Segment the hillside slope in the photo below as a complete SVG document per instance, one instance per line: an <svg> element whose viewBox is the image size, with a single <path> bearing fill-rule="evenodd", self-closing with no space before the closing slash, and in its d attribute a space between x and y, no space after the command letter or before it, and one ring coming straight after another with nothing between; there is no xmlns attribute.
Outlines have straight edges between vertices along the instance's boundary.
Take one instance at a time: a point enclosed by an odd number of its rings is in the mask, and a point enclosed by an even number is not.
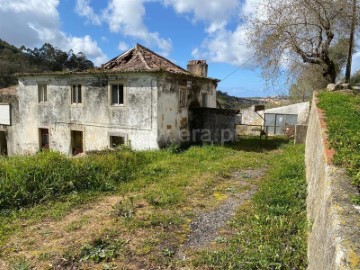
<svg viewBox="0 0 360 270"><path fill-rule="evenodd" d="M69 52L65 52L52 46L51 44L46 43L40 48L29 49L24 47L18 48L0 39L0 88L8 87L17 83L16 73L33 72L51 71L74 70L84 70L94 68L94 64L81 52L76 54L71 50Z"/></svg>

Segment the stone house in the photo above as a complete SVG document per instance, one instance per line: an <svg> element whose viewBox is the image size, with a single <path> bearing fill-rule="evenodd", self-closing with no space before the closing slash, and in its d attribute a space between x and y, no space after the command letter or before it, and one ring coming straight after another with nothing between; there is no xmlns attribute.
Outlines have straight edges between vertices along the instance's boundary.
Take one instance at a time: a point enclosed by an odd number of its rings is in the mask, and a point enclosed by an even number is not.
<svg viewBox="0 0 360 270"><path fill-rule="evenodd" d="M216 108L216 87L219 80L207 77L207 63L203 60L190 61L186 70L148 49L138 44L133 48L106 63L99 68L82 72L48 72L37 74L19 74L18 97L18 120L16 124L16 131L12 135L13 147L12 154L32 154L44 149L49 149L66 154L76 154L89 151L102 150L114 147L123 144L129 144L134 150L159 149L170 143L181 143L182 135L190 132L189 125L189 107L195 107Z"/></svg>

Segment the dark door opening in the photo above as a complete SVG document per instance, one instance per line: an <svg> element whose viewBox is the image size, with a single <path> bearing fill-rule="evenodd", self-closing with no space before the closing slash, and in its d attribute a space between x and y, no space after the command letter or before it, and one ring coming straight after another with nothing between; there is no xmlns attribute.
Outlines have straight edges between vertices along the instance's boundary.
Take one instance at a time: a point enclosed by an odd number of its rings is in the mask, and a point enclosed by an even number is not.
<svg viewBox="0 0 360 270"><path fill-rule="evenodd" d="M0 154L3 155L7 155L7 143L6 132L4 131L0 131Z"/></svg>
<svg viewBox="0 0 360 270"><path fill-rule="evenodd" d="M41 151L46 150L50 149L49 148L49 130L47 129L39 129L40 141L40 149Z"/></svg>
<svg viewBox="0 0 360 270"><path fill-rule="evenodd" d="M71 140L72 154L75 155L82 153L83 153L83 132L81 131L71 131Z"/></svg>

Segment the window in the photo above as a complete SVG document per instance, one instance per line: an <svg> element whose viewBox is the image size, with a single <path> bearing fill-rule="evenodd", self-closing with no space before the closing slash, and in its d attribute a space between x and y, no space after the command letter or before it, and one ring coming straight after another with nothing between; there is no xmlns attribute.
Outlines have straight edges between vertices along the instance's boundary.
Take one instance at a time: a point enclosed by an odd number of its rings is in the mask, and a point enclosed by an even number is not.
<svg viewBox="0 0 360 270"><path fill-rule="evenodd" d="M207 93L201 93L201 97L202 107L207 107L207 97L208 97Z"/></svg>
<svg viewBox="0 0 360 270"><path fill-rule="evenodd" d="M47 102L47 85L45 84L38 84L38 99L39 103L42 103Z"/></svg>
<svg viewBox="0 0 360 270"><path fill-rule="evenodd" d="M115 85L111 85L111 104L114 105L124 105L124 86L121 84L113 84Z"/></svg>
<svg viewBox="0 0 360 270"><path fill-rule="evenodd" d="M49 149L49 130L47 129L39 129L40 139L40 150L44 150Z"/></svg>
<svg viewBox="0 0 360 270"><path fill-rule="evenodd" d="M121 136L110 136L110 148L115 148L121 145L124 145L125 143L125 137Z"/></svg>
<svg viewBox="0 0 360 270"><path fill-rule="evenodd" d="M72 104L81 104L82 102L82 89L80 84L76 85L72 85L72 89L71 96Z"/></svg>
<svg viewBox="0 0 360 270"><path fill-rule="evenodd" d="M265 116L265 130L266 130L268 134L275 135L283 135L286 126L294 126L297 124L297 120L298 116L293 114L274 114L266 113Z"/></svg>
<svg viewBox="0 0 360 270"><path fill-rule="evenodd" d="M180 88L180 94L179 92L180 97L179 100L180 106L181 108L186 107L187 101L187 92L186 88Z"/></svg>

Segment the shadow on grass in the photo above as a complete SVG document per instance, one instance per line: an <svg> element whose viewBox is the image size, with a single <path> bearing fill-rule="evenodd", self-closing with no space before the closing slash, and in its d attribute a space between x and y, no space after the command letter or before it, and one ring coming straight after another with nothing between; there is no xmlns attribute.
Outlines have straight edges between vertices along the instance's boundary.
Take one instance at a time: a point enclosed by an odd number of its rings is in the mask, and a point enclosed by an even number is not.
<svg viewBox="0 0 360 270"><path fill-rule="evenodd" d="M227 144L224 146L238 151L253 152L258 152L258 153L275 150L279 148L282 145L287 144L291 141L288 138L284 137L269 137L267 140L263 138L261 139L257 136L255 137L239 137L235 143Z"/></svg>

